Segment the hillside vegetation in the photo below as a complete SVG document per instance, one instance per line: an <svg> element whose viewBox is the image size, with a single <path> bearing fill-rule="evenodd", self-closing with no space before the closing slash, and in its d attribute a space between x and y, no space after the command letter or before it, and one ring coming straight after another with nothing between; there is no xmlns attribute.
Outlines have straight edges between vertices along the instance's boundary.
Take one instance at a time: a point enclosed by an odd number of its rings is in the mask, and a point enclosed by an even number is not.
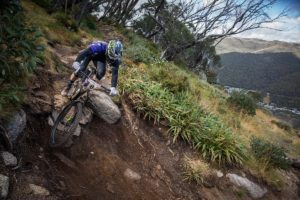
<svg viewBox="0 0 300 200"><path fill-rule="evenodd" d="M77 27L77 30L72 29L67 25L62 23L58 13L49 14L33 2L26 0L22 4L26 12L26 19L29 24L38 27L42 34L41 43L45 45L45 51L43 51L42 62L39 67L45 68L51 73L68 75L68 69L59 63L51 47L57 44L77 49L83 49L91 40L106 39L118 37L124 41L124 57L122 66L120 70L119 87L121 98L128 102L137 115L156 124L164 126L174 143L183 141L190 145L208 165L218 168L222 167L237 166L254 176L262 179L272 186L283 187L284 174L280 169L286 169L288 165L286 157L300 157L300 140L293 131L286 131L270 121L277 120L262 110L257 109L249 115L228 102L228 94L202 80L185 66L180 66L175 62L159 59L160 49L150 41L130 30L117 26L113 26L93 21L93 29L84 25ZM298 65L289 63L290 73L296 72ZM262 150L258 156L255 150L258 145ZM244 59L251 59L251 54L241 58ZM289 54L279 54L285 56L292 56ZM275 59L270 55L269 59ZM279 152L278 156L272 156ZM104 29L109 27L109 31ZM281 64L286 66L286 62Z"/></svg>

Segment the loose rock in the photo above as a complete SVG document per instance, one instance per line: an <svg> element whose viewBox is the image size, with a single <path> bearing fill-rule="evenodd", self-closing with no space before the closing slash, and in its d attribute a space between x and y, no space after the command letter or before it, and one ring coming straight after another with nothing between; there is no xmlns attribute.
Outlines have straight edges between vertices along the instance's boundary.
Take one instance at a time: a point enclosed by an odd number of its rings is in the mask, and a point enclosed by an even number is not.
<svg viewBox="0 0 300 200"><path fill-rule="evenodd" d="M223 172L219 170L215 170L215 173L218 178L220 178L224 176Z"/></svg>
<svg viewBox="0 0 300 200"><path fill-rule="evenodd" d="M5 166L7 166L12 167L17 165L17 158L12 154L9 152L5 151L1 153L1 155L3 159Z"/></svg>
<svg viewBox="0 0 300 200"><path fill-rule="evenodd" d="M46 196L50 195L50 192L46 189L43 187L33 184L29 184L29 189L30 187L31 192L33 192L33 194L37 195L41 195Z"/></svg>
<svg viewBox="0 0 300 200"><path fill-rule="evenodd" d="M22 133L26 126L26 114L22 109L19 111L14 113L12 118L8 122L4 123L4 127L6 128L9 139L13 142L18 138L21 133Z"/></svg>
<svg viewBox="0 0 300 200"><path fill-rule="evenodd" d="M0 186L1 194L1 198L5 199L6 198L8 194L9 184L9 178L7 176L0 174Z"/></svg>
<svg viewBox="0 0 300 200"><path fill-rule="evenodd" d="M141 179L141 176L139 174L128 168L127 168L124 173L124 175L127 179L128 178L132 180L136 180L136 181Z"/></svg>
<svg viewBox="0 0 300 200"><path fill-rule="evenodd" d="M94 112L90 109L86 107L84 107L83 110L81 118L79 122L79 123L83 125L87 124L92 121L93 113Z"/></svg>
<svg viewBox="0 0 300 200"><path fill-rule="evenodd" d="M113 186L109 183L107 183L106 186L107 191L108 191L113 194L115 193L113 189Z"/></svg>
<svg viewBox="0 0 300 200"><path fill-rule="evenodd" d="M111 99L108 95L103 92L94 90L90 92L89 99L89 105L90 103L92 109L97 116L101 118L108 123L113 124L117 122L120 118L121 117L121 113L118 107Z"/></svg>
<svg viewBox="0 0 300 200"><path fill-rule="evenodd" d="M73 134L75 136L79 137L81 133L81 127L82 126L78 125L75 130Z"/></svg>
<svg viewBox="0 0 300 200"><path fill-rule="evenodd" d="M263 188L262 188L258 185L251 181L246 178L239 176L235 174L228 173L226 176L230 181L231 182L236 185L240 187L242 187L246 189L249 193L252 198L256 199L261 198L267 193L267 189Z"/></svg>

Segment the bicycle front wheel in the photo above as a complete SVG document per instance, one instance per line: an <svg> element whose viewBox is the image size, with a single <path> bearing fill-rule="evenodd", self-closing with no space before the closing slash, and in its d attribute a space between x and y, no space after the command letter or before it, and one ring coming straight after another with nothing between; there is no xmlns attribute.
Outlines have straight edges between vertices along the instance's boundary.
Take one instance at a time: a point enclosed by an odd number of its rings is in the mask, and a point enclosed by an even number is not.
<svg viewBox="0 0 300 200"><path fill-rule="evenodd" d="M55 121L51 131L51 134L49 144L52 147L60 147L64 145L73 134L79 123L80 118L82 114L82 108L83 106L81 102L77 101L72 101L64 108Z"/></svg>

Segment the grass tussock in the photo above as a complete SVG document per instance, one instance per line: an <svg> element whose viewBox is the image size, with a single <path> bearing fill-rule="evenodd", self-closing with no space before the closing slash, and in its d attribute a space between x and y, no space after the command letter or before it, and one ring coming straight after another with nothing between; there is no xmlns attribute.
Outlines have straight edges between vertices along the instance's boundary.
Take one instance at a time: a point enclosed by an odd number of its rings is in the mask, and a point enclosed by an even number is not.
<svg viewBox="0 0 300 200"><path fill-rule="evenodd" d="M203 184L204 180L212 175L212 172L209 165L205 162L199 159L195 160L196 159L192 159L186 156L185 156L183 164L184 170L184 174L185 180L194 181L198 184Z"/></svg>
<svg viewBox="0 0 300 200"><path fill-rule="evenodd" d="M178 91L175 93L166 87L164 87L164 82L153 80L148 74L152 72L145 73L145 69L131 68L127 68L120 77L121 77L120 84L121 89L128 97L136 111L144 116L144 118L153 119L156 124L163 120L167 122L169 128L168 132L174 139L181 138L189 143L204 156L203 157L211 161L215 161L219 163L236 164L241 164L243 160L244 156L243 148L237 138L233 136L231 130L222 123L218 118L218 117L204 110L195 100L188 88L184 91ZM147 70L151 70L151 68L147 68Z"/></svg>

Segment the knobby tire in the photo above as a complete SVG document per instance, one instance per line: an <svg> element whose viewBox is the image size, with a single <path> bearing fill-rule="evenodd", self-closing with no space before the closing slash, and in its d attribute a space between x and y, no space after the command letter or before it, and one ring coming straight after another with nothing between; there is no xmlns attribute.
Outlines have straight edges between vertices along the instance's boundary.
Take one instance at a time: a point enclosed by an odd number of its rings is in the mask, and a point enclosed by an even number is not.
<svg viewBox="0 0 300 200"><path fill-rule="evenodd" d="M82 102L76 101L71 101L61 112L56 119L52 128L51 133L49 144L52 147L62 147L68 140L73 134L79 124L79 121L82 114L82 109L83 107ZM60 140L61 141L57 141L56 135L57 133L58 127L60 123L65 117L68 113L75 105L76 115L72 124L67 132Z"/></svg>

